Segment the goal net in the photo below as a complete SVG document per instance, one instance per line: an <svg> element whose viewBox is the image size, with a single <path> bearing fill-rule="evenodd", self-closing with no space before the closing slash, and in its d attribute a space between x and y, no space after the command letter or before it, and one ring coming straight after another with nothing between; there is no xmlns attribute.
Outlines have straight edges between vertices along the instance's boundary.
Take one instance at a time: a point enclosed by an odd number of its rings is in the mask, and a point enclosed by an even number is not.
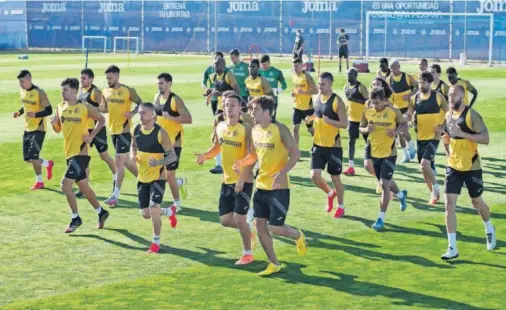
<svg viewBox="0 0 506 310"><path fill-rule="evenodd" d="M369 11L366 15L366 25L365 29L366 39L366 57L394 57L415 58L458 59L461 53L466 53L467 59L488 61L489 65L492 65L494 24L494 14L455 13L400 12Z"/></svg>
<svg viewBox="0 0 506 310"><path fill-rule="evenodd" d="M113 42L113 52L116 53L136 53L136 55L139 51L139 37L114 37Z"/></svg>
<svg viewBox="0 0 506 310"><path fill-rule="evenodd" d="M85 51L86 49L90 51L99 51L105 53L106 53L107 49L107 37L105 36L83 36L82 39L82 50Z"/></svg>

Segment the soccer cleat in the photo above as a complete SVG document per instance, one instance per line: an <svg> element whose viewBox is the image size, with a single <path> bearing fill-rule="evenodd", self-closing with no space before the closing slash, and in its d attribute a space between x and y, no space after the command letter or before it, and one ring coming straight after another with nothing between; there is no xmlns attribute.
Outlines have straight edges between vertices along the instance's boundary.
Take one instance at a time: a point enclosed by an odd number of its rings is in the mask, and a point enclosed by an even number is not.
<svg viewBox="0 0 506 310"><path fill-rule="evenodd" d="M222 174L223 172L223 170L221 166L216 166L214 167L208 171L212 174Z"/></svg>
<svg viewBox="0 0 506 310"><path fill-rule="evenodd" d="M494 228L493 232L486 235L487 243L487 249L488 251L492 251L495 248L496 244L496 240L495 227L492 228Z"/></svg>
<svg viewBox="0 0 506 310"><path fill-rule="evenodd" d="M118 203L118 202L117 198L113 195L110 195L112 196L108 198L108 199L103 202L108 205L112 208L116 207Z"/></svg>
<svg viewBox="0 0 506 310"><path fill-rule="evenodd" d="M340 218L344 217L345 211L345 209L343 208L337 208L337 209L334 215L333 214L333 218Z"/></svg>
<svg viewBox="0 0 506 310"><path fill-rule="evenodd" d="M346 171L343 172L344 175L349 176L355 176L355 169L353 167L349 167Z"/></svg>
<svg viewBox="0 0 506 310"><path fill-rule="evenodd" d="M380 218L378 218L372 225L371 227L375 230L378 231L382 229L383 229L384 225L384 223L382 219Z"/></svg>
<svg viewBox="0 0 506 310"><path fill-rule="evenodd" d="M182 177L178 179L182 180L180 181L182 182L180 186L179 184L179 189L181 196L182 199L186 199L188 193L185 185L187 184L187 180L185 176Z"/></svg>
<svg viewBox="0 0 506 310"><path fill-rule="evenodd" d="M439 202L440 198L440 193L438 192L437 191L436 195L432 195L431 200L429 202L430 205L435 205Z"/></svg>
<svg viewBox="0 0 506 310"><path fill-rule="evenodd" d="M401 162L402 163L408 163L410 161L410 157L404 156Z"/></svg>
<svg viewBox="0 0 506 310"><path fill-rule="evenodd" d="M172 228L175 228L177 225L177 220L176 215L177 211L176 210L176 206L174 205L173 204L170 208L172 212L172 215L168 217L169 219L170 224Z"/></svg>
<svg viewBox="0 0 506 310"><path fill-rule="evenodd" d="M378 182L377 181L376 192L377 194L381 194L382 192L382 188L380 183Z"/></svg>
<svg viewBox="0 0 506 310"><path fill-rule="evenodd" d="M30 190L34 190L43 189L45 187L43 182L36 182L30 189Z"/></svg>
<svg viewBox="0 0 506 310"><path fill-rule="evenodd" d="M68 226L65 231L65 233L71 233L75 231L78 227L82 225L82 221L80 217L79 216L77 217L72 219L70 224Z"/></svg>
<svg viewBox="0 0 506 310"><path fill-rule="evenodd" d="M410 148L409 150L410 160L413 160L415 158L416 154L416 150L414 148Z"/></svg>
<svg viewBox="0 0 506 310"><path fill-rule="evenodd" d="M307 244L305 239L305 235L303 233L300 229L298 230L301 235L299 239L297 240L296 241L297 253L299 256L303 256L306 254L307 250Z"/></svg>
<svg viewBox="0 0 506 310"><path fill-rule="evenodd" d="M155 244L157 243L152 243L148 250L147 249L147 253L155 253L155 254L159 252L160 250L160 245Z"/></svg>
<svg viewBox="0 0 506 310"><path fill-rule="evenodd" d="M279 273L281 270L281 266L273 264L274 263L269 263L269 264L265 270L257 274L260 276L268 276L275 273Z"/></svg>
<svg viewBox="0 0 506 310"><path fill-rule="evenodd" d="M407 207L407 192L408 194L407 190L403 190L401 191L403 194L403 198L398 200L400 200L400 209L401 211L405 211Z"/></svg>
<svg viewBox="0 0 506 310"><path fill-rule="evenodd" d="M46 166L47 180L51 180L52 178L52 171L54 166L54 162L53 160L49 160L48 163L49 163L47 168Z"/></svg>
<svg viewBox="0 0 506 310"><path fill-rule="evenodd" d="M327 195L327 200L328 198L326 210L327 212L331 212L333 208L334 200L336 198L337 194L335 190L333 190L332 193L332 195L330 196Z"/></svg>
<svg viewBox="0 0 506 310"><path fill-rule="evenodd" d="M107 210L103 209L102 210L98 216L98 222L97 229L103 229L104 227L105 222L109 216L109 212Z"/></svg>
<svg viewBox="0 0 506 310"><path fill-rule="evenodd" d="M448 248L447 252L442 255L441 258L442 260L446 261L451 260L457 258L458 258L459 255L457 250L456 248L448 247Z"/></svg>
<svg viewBox="0 0 506 310"><path fill-rule="evenodd" d="M246 265L253 262L254 260L253 255L251 254L244 254L239 260L235 262L235 265L238 266L242 265Z"/></svg>
<svg viewBox="0 0 506 310"><path fill-rule="evenodd" d="M79 198L83 197L84 195L81 191L77 190L75 193L76 197Z"/></svg>

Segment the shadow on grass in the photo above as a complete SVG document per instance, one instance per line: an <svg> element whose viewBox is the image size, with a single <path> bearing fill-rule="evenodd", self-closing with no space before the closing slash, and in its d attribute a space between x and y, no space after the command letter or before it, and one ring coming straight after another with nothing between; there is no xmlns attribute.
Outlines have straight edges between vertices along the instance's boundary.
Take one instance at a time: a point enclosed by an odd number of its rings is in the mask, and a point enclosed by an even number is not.
<svg viewBox="0 0 506 310"><path fill-rule="evenodd" d="M302 272L302 269L308 266L301 264L288 262L284 264L286 266L281 273L272 276L265 281L280 279L290 284L304 284L322 287L330 288L336 291L363 297L375 298L380 297L389 298L392 305L399 306L416 306L428 308L477 309L486 309L476 307L449 299L422 294L384 285L357 280L358 276L354 275L324 270L319 272L329 275L329 277L309 275ZM160 254L176 255L182 258L189 259L203 264L210 267L216 267L232 269L231 270L256 272L261 271L265 264L261 262L255 262L249 265L241 267L235 267L233 259L218 257L223 253L205 248L199 248L202 252L168 246L162 246ZM71 235L75 237L90 237L107 242L128 249L145 251L150 243L148 240L122 229L111 229L129 238L134 241L143 245L143 247L135 247L119 242L110 240L106 238L94 235Z"/></svg>

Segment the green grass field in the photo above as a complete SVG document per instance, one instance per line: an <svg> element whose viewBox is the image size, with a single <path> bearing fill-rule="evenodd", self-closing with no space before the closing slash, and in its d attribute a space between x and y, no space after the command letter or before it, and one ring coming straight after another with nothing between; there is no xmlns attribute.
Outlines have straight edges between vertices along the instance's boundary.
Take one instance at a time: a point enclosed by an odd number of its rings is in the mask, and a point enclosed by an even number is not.
<svg viewBox="0 0 506 310"><path fill-rule="evenodd" d="M42 152L43 158L55 160L54 179L46 183L46 190L32 192L27 189L35 182L32 168L23 162L21 148L23 120L11 118L11 113L19 108L19 92L16 75L21 68L30 68L35 84L46 90L54 108L60 101L60 81L66 77L77 77L84 64L84 56L77 54L31 54L28 61L17 60L16 55L2 54L0 58L0 172L0 197L0 308L13 309L83 308L88 309L338 309L384 308L389 309L423 308L460 309L504 309L506 269L506 185L506 125L504 115L506 68L458 67L460 75L473 83L479 91L479 98L475 106L484 118L491 133L490 146L480 146L484 172L485 199L491 207L498 237L497 250L486 252L484 227L480 218L471 206L465 188L458 204L458 242L460 258L450 264L442 262L439 257L447 248L443 204L427 206L429 195L416 162L398 165L395 174L399 186L409 191L407 212L400 212L397 201L392 202L386 218L386 229L378 234L369 227L377 217L379 196L375 192L375 180L360 167L356 177L344 177L346 217L337 221L324 211L325 195L310 182L309 169L311 139L305 131L301 136L302 159L291 173L292 190L290 210L287 223L303 229L307 234L309 250L305 257L298 257L293 242L277 238L274 245L284 268L282 273L269 278L261 278L255 274L266 267L266 257L260 245L253 248L256 262L244 268L235 268L234 263L242 251L238 232L219 226L217 204L221 178L208 173L214 162L210 160L203 168L195 164L193 153L209 148L212 116L201 95L200 84L203 70L210 64L210 57L154 55L131 56L128 69L126 56L91 54L89 66L96 72L95 84L102 88L106 83L102 71L111 63L121 67L121 82L134 87L145 101L151 101L156 90L156 75L165 70L174 76L173 90L185 100L193 116L194 124L185 127L185 143L179 172L188 178L189 197L175 230L164 221L161 255L149 255L145 252L151 241L151 223L140 216L136 201L136 180L127 174L122 192L121 205L112 211L104 231L95 230L96 215L85 199L78 201L84 224L72 235L62 233L70 219L70 210L59 188L59 181L65 170L62 137L49 130ZM110 195L110 173L93 149L90 180L100 200ZM336 62L322 62L322 69L336 74L335 89L341 95L346 75L337 73ZM291 102L287 91L280 99L280 120L290 126ZM272 62L290 78L290 60L275 58ZM438 179L442 186L445 160L441 147L436 160L439 174ZM363 144L361 140L357 147L357 166L361 167ZM361 74L358 79L369 85L373 74ZM406 72L416 72L415 64L403 66ZM347 145L347 134L343 133L343 144ZM167 190L166 203L173 198Z"/></svg>

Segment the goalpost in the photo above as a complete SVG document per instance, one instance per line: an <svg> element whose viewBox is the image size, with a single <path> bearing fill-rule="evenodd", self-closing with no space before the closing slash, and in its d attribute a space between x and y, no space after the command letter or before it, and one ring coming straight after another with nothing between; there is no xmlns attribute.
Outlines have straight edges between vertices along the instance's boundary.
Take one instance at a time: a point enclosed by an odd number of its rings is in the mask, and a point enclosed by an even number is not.
<svg viewBox="0 0 506 310"><path fill-rule="evenodd" d="M430 19L435 16L448 17L450 21L443 23L441 23L442 27L449 27L448 34L448 43L447 47L449 52L449 59L453 59L454 42L453 35L459 36L462 31L463 35L467 35L465 27L462 29L454 29L454 18L462 17L485 18L489 18L488 33L488 65L492 67L493 49L494 21L494 14L460 13L419 12L398 12L376 11L368 11L366 14L366 30L366 44L365 48L366 52L366 59L369 59L371 50L370 43L371 35L384 34L383 47L383 52L386 57L388 31L389 21L394 22L402 18L403 24L403 28L413 16L420 17L420 20L428 20L427 24L428 26L436 24L438 22ZM371 30L372 19L377 22L383 21L382 27ZM420 33L416 32L410 32L406 35L417 35L426 36L427 34L425 29L421 29ZM399 42L391 41L392 46L401 43ZM395 27L392 32L397 35L397 30Z"/></svg>
<svg viewBox="0 0 506 310"><path fill-rule="evenodd" d="M128 53L130 53L131 48L130 47L130 41L135 41L135 54L138 54L139 50L139 37L114 37L113 42L113 52L116 53L119 51L123 51L122 50ZM126 49L118 49L117 47L118 45L117 44L118 40L121 40L126 42Z"/></svg>
<svg viewBox="0 0 506 310"><path fill-rule="evenodd" d="M87 49L86 44L87 40L89 42L93 40L103 40L103 53L106 53L107 49L107 37L105 36L83 36L82 39L82 49L83 53L85 50L93 49L92 48L88 48ZM98 50L100 49L96 49L94 50Z"/></svg>

